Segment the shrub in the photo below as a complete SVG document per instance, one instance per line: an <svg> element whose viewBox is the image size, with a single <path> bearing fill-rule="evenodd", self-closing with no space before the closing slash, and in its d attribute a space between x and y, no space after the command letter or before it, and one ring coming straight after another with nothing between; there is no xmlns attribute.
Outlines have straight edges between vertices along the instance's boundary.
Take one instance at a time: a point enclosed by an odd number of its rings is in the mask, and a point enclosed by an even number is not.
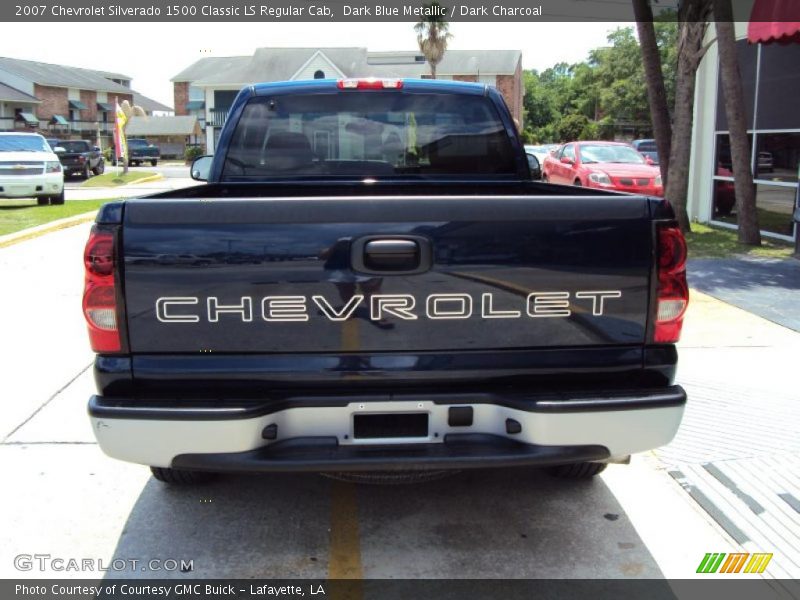
<svg viewBox="0 0 800 600"><path fill-rule="evenodd" d="M187 162L190 162L203 155L205 150L200 146L187 146L184 153L184 157Z"/></svg>

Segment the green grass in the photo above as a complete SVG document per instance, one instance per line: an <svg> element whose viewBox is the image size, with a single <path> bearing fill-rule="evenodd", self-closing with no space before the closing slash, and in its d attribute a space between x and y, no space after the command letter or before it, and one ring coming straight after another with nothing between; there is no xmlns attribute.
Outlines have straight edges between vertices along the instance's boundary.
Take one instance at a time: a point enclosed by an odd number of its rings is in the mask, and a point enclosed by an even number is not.
<svg viewBox="0 0 800 600"><path fill-rule="evenodd" d="M113 168L102 175L92 177L83 183L81 187L113 187L132 183L142 179L151 177L157 175L157 172L143 171L130 171L126 174L117 174Z"/></svg>
<svg viewBox="0 0 800 600"><path fill-rule="evenodd" d="M64 205L38 206L35 199L31 200L2 199L0 203L0 235L8 234L63 218L96 210L111 199L75 201L67 201Z"/></svg>
<svg viewBox="0 0 800 600"><path fill-rule="evenodd" d="M762 246L758 247L745 246L738 243L736 231L701 224L693 223L691 227L693 231L686 236L689 249L689 258L725 258L739 255L774 258L787 258L793 255L793 245L782 241L762 237Z"/></svg>

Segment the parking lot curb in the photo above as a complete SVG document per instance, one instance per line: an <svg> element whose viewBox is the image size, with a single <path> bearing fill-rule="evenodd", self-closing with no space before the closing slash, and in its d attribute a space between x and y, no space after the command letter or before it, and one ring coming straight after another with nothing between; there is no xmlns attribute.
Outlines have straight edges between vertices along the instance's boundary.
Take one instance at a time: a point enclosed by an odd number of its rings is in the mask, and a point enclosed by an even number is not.
<svg viewBox="0 0 800 600"><path fill-rule="evenodd" d="M4 248L15 244L21 242L36 238L54 231L71 227L94 220L97 212L97 210L92 211L64 218L2 236L0 236L0 248Z"/></svg>
<svg viewBox="0 0 800 600"><path fill-rule="evenodd" d="M165 178L163 174L158 173L156 174L120 185L112 186L96 186L98 188L105 188L110 189L121 188L148 182L157 181ZM86 189L91 189L96 187L94 186L87 186L86 185ZM82 184L79 188L85 188ZM87 182L92 180L91 178L87 180Z"/></svg>

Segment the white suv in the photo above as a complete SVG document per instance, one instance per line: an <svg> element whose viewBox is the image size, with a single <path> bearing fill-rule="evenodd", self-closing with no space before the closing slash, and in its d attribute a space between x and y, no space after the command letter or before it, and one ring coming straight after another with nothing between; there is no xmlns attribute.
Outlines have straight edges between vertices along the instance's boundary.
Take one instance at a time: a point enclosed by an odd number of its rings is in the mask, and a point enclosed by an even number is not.
<svg viewBox="0 0 800 600"><path fill-rule="evenodd" d="M0 132L0 198L36 197L39 205L64 203L64 175L60 161L46 141L41 135L32 133Z"/></svg>

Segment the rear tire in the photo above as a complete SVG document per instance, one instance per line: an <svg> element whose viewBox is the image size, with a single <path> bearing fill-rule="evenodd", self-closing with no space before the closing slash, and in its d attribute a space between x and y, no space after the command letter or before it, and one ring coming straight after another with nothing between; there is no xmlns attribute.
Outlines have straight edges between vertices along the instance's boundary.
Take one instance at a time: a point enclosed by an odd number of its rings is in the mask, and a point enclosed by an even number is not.
<svg viewBox="0 0 800 600"><path fill-rule="evenodd" d="M154 159L150 161L151 166L156 167L158 163L158 160Z"/></svg>
<svg viewBox="0 0 800 600"><path fill-rule="evenodd" d="M55 196L51 196L49 197L49 201L51 205L63 205L65 201L64 189L63 191L63 188L61 192L59 195Z"/></svg>
<svg viewBox="0 0 800 600"><path fill-rule="evenodd" d="M547 468L547 472L554 477L564 479L588 479L597 475L604 471L607 467L607 463L599 463L584 462L579 463L560 465Z"/></svg>
<svg viewBox="0 0 800 600"><path fill-rule="evenodd" d="M93 171L94 175L100 175L104 173L104 169L105 165L103 160L101 160L98 165Z"/></svg>
<svg viewBox="0 0 800 600"><path fill-rule="evenodd" d="M80 175L82 179L87 180L91 177L91 172L89 168L88 164L84 166L83 170Z"/></svg>
<svg viewBox="0 0 800 600"><path fill-rule="evenodd" d="M213 479L214 475L213 473L198 471L182 470L169 468L155 467L150 467L152 475L156 480L173 485L193 485L203 483Z"/></svg>

